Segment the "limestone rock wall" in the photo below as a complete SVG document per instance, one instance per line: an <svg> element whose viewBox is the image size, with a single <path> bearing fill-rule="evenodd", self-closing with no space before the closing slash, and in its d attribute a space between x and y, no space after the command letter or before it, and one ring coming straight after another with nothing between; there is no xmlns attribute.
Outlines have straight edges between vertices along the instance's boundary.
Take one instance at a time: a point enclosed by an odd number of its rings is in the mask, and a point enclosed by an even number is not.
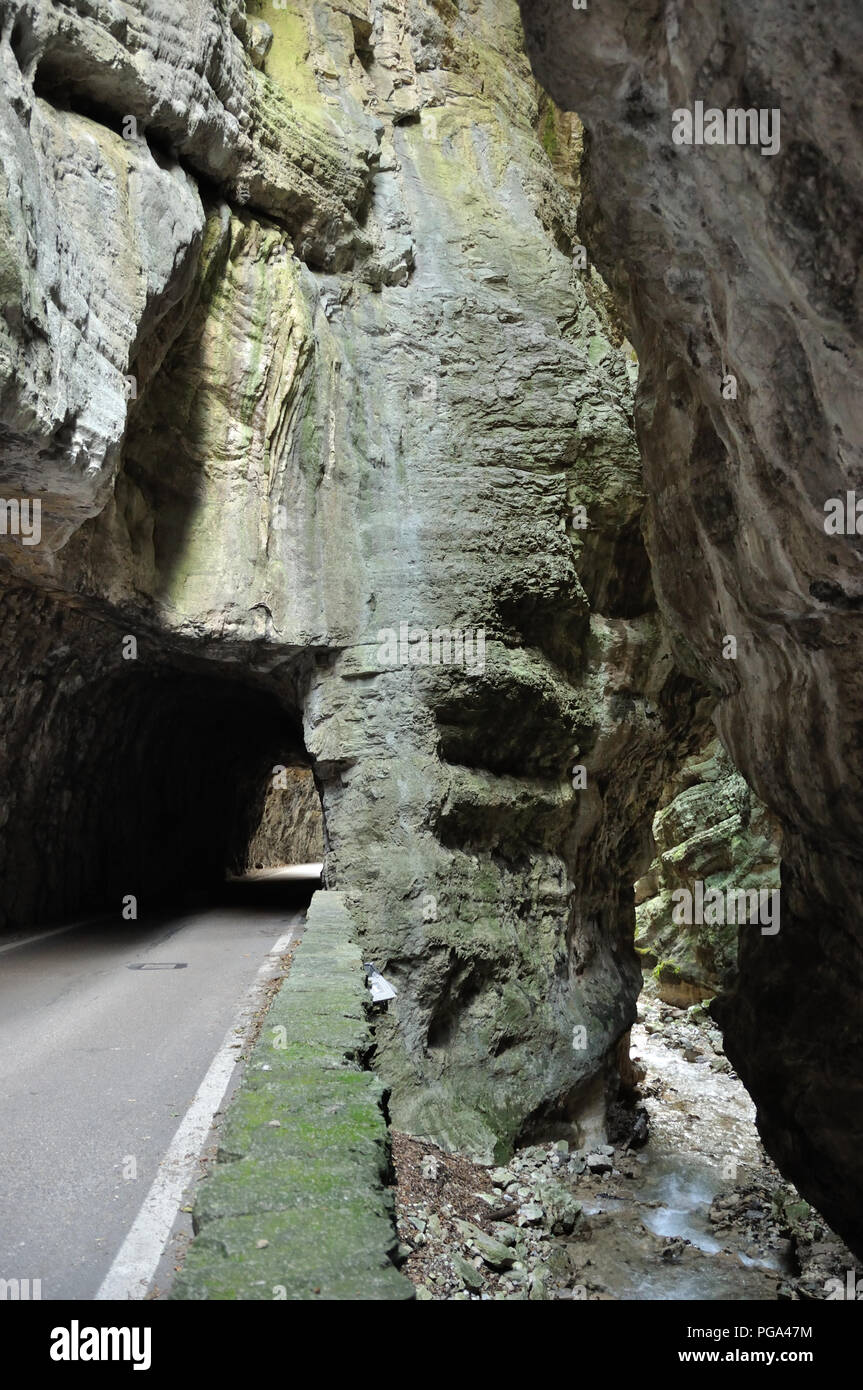
<svg viewBox="0 0 863 1390"><path fill-rule="evenodd" d="M399 991L377 1033L377 1067L392 1090L391 1115L400 1128L492 1157L526 1134L599 1126L639 986L630 885L647 864L650 809L688 738L695 747L710 700L675 671L653 597L640 526L644 499L632 419L635 367L594 271L581 269L576 230L578 124L551 111L529 72L515 3L291 3L283 10L218 1L195 8L196 25L152 0L122 6L5 2L0 43L10 126L4 215L13 232L7 259L4 488L38 489L44 503L45 543L3 540L4 604L15 603L3 684L5 855L17 872L7 923L77 910L99 894L148 893L184 839L166 828L144 865L122 844L123 808L132 803L139 832L181 783L183 817L209 808L187 841L186 876L244 850L220 825L245 825L263 773L303 740L324 802L327 887L345 891L364 949ZM402 630L473 633L472 661L405 662L386 637ZM48 877L32 855L34 824L44 839L63 829ZM108 824L114 853L106 889L97 846ZM194 712L213 706L225 715L198 728ZM58 182L70 201L61 222L54 215ZM43 129L84 143L71 154ZM171 730L172 763L162 762L162 731ZM124 140L125 117L136 117L138 140Z"/></svg>
<svg viewBox="0 0 863 1390"><path fill-rule="evenodd" d="M245 868L255 870L285 865L321 863L324 856L324 833L322 807L311 771L306 768L286 768L276 765L279 770L271 773L267 781L260 819L248 846Z"/></svg>
<svg viewBox="0 0 863 1390"><path fill-rule="evenodd" d="M863 15L855 5L833 0L813 7L800 0L708 0L694 8L662 0L615 0L576 11L566 0L525 0L522 6L534 71L560 107L579 111L589 136L582 229L592 253L617 295L641 364L636 423L645 467L647 539L660 607L675 632L676 660L710 684L718 699L717 723L724 743L754 792L780 819L783 829L783 927L778 937L746 936L737 986L720 1008L730 1055L758 1104L761 1133L775 1159L845 1237L861 1249L863 1092L860 1075L863 962L860 897L863 816L859 612L863 598L860 534L828 534L824 503L862 485L860 266L863 187L859 124ZM779 112L779 151L765 154L757 144L674 145L673 113L706 108ZM737 639L737 659L727 658L726 637Z"/></svg>
<svg viewBox="0 0 863 1390"><path fill-rule="evenodd" d="M718 891L771 892L780 888L780 834L775 820L749 789L716 739L685 761L664 787L652 828L657 854L646 874L636 883L636 945L645 967L652 970L661 999L684 1008L729 987L737 967L739 934L759 931L758 921L741 927L723 911L716 922L681 922L687 901L673 894L685 889L695 901L700 882L702 894Z"/></svg>

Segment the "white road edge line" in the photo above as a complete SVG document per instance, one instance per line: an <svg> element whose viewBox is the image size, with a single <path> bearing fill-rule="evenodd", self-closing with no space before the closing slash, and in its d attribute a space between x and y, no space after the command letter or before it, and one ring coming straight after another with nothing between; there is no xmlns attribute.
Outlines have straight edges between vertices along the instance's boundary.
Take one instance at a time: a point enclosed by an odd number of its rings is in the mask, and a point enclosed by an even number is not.
<svg viewBox="0 0 863 1390"><path fill-rule="evenodd" d="M86 924L86 922L77 921L66 925L52 929L0 946L0 953L11 951L28 945L72 930Z"/></svg>
<svg viewBox="0 0 863 1390"><path fill-rule="evenodd" d="M275 943L262 964L235 1017L161 1163L160 1168L125 1239L95 1297L95 1301L142 1300L147 1293L170 1235L183 1194L190 1181L214 1117L224 1096L237 1061L237 1028L246 1031L265 980L270 975L274 958L284 953L295 935L293 927Z"/></svg>

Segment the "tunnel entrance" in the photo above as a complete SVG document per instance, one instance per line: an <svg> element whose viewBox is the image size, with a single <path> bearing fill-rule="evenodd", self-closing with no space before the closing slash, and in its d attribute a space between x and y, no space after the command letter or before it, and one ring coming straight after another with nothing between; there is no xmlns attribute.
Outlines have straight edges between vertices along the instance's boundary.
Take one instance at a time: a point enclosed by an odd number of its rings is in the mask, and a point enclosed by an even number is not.
<svg viewBox="0 0 863 1390"><path fill-rule="evenodd" d="M325 854L322 806L296 711L271 690L220 672L166 665L148 669L130 661L129 668L93 682L61 687L47 712L27 730L29 776L10 829L19 846L20 875L4 906L6 926L13 929L90 913L115 912L133 921L154 907L206 891L218 894L229 879L291 865L321 863Z"/></svg>

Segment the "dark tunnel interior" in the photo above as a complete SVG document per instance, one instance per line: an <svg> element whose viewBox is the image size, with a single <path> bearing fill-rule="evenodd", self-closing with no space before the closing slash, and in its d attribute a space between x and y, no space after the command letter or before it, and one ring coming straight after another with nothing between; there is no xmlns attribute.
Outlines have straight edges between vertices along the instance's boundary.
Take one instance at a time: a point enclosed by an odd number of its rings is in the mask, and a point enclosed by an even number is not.
<svg viewBox="0 0 863 1390"><path fill-rule="evenodd" d="M12 835L19 843L12 860L39 870L8 875L4 888L3 925L9 929L61 920L92 911L132 920L158 906L204 892L224 894L226 880L250 870L323 858L323 818L299 724L274 695L236 679L160 665L153 670L131 661L126 668L47 701L29 730L24 804L19 804Z"/></svg>

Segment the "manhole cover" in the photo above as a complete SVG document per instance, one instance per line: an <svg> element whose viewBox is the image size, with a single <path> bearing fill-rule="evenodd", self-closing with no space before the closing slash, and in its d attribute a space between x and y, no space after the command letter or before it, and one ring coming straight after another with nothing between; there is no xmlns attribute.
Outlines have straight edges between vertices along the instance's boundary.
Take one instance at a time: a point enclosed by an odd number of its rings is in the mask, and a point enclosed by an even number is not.
<svg viewBox="0 0 863 1390"><path fill-rule="evenodd" d="M148 963L130 964L127 968L134 970L171 970L187 968L187 963L169 963Z"/></svg>

